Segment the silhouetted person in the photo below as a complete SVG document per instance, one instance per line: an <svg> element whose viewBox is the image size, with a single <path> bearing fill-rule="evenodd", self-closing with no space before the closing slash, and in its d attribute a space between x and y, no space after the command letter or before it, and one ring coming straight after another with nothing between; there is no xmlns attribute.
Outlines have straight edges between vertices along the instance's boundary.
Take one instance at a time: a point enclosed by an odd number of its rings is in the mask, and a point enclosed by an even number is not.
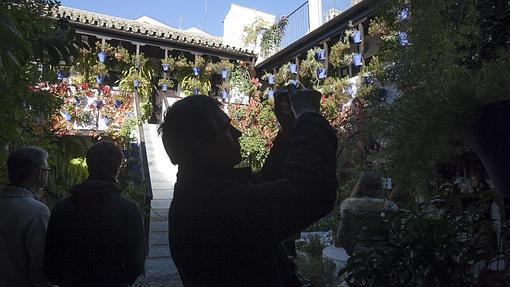
<svg viewBox="0 0 510 287"><path fill-rule="evenodd" d="M48 155L46 151L40 148L28 146L17 149L10 154L7 161L9 184L0 193L0 286L14 286L18 287L33 286L49 286L43 272L43 252L47 226L50 213L47 207L36 199L36 191L46 185L49 169L47 161Z"/></svg>
<svg viewBox="0 0 510 287"><path fill-rule="evenodd" d="M278 98L285 93L278 94L275 111L280 121L281 128L261 174L255 177L249 169L237 169L233 167L241 161L239 138L242 133L231 125L229 117L221 110L217 101L207 96L191 96L181 100L168 109L164 122L160 128L165 148L172 162L179 165L177 180L169 213L169 237L171 254L185 286L301 286L294 269L294 265L287 259L280 242L305 228L331 211L335 201L337 184L335 171L337 139L335 131L319 113L320 92L310 90L295 90L294 86L289 86L292 107L297 118L294 123L285 120L291 116L289 106L283 116L278 112L286 109Z"/></svg>
<svg viewBox="0 0 510 287"><path fill-rule="evenodd" d="M121 150L111 142L102 141L93 145L87 152L86 159L89 175L86 181L73 187L71 191L71 196L60 201L53 208L48 227L44 260L46 274L51 283L57 284L61 287L98 286L108 287L127 286L133 283L143 270L145 253L143 228L140 212L136 204L122 197L116 186L116 179L123 157Z"/></svg>
<svg viewBox="0 0 510 287"><path fill-rule="evenodd" d="M395 203L385 198L382 188L381 177L373 172L364 172L351 193L351 196L343 201L340 209L341 217L335 239L335 245L338 247L343 247L350 256L359 252L370 250L379 242L386 242L388 238L390 228L384 221L382 215L386 212L397 212L399 209Z"/></svg>

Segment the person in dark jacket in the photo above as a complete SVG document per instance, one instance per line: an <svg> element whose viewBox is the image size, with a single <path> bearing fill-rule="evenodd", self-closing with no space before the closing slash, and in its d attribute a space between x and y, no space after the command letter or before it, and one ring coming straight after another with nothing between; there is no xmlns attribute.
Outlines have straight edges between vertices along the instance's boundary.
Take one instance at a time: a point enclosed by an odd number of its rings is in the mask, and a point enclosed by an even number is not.
<svg viewBox="0 0 510 287"><path fill-rule="evenodd" d="M217 101L206 96L192 96L182 99L169 108L160 129L164 145L171 161L179 167L172 203L169 212L169 237L171 253L185 287L194 286L301 286L293 264L285 255L281 242L328 214L332 209L335 201L337 185L335 169L337 144L336 132L319 113L320 93L314 90L298 89L291 85L286 92L277 94L275 111L281 127L261 174L253 175L249 169L233 168L241 161L239 138L242 133L231 125L229 117L221 110ZM288 100L280 102L279 98L289 96L295 117L294 121Z"/></svg>
<svg viewBox="0 0 510 287"><path fill-rule="evenodd" d="M61 287L73 286L120 287L131 285L143 271L145 255L143 229L141 215L137 205L121 196L120 191L116 186L116 177L124 157L121 151L115 144L105 141L100 141L92 146L87 152L86 159L89 175L86 181L73 187L71 191L71 196L60 201L56 204L52 211L48 226L44 258L44 268L49 281Z"/></svg>

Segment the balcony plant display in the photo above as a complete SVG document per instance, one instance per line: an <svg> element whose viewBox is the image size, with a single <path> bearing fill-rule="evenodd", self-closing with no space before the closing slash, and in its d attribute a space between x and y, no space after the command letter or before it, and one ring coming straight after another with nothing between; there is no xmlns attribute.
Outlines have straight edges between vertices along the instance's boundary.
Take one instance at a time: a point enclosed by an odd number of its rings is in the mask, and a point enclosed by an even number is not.
<svg viewBox="0 0 510 287"><path fill-rule="evenodd" d="M165 73L170 73L174 70L175 66L175 59L171 56L167 56L167 57L161 60L161 62L162 68Z"/></svg>
<svg viewBox="0 0 510 287"><path fill-rule="evenodd" d="M329 63L335 68L339 68L343 66L349 65L352 61L352 57L350 51L350 44L343 41L340 41L332 45L329 55L328 60L329 58Z"/></svg>
<svg viewBox="0 0 510 287"><path fill-rule="evenodd" d="M138 94L142 101L146 99L150 96L152 89L151 82L154 73L151 68L146 61L142 61L146 63L138 70L133 66L126 70L122 71L120 79L118 82L121 92L125 94L130 95L137 89ZM134 87L137 82L138 87Z"/></svg>

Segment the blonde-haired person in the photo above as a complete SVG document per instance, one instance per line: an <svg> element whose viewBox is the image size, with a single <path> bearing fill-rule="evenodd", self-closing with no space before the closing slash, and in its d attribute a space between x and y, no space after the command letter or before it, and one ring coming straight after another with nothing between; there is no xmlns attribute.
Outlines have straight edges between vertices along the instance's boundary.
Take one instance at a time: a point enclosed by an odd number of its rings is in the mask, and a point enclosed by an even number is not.
<svg viewBox="0 0 510 287"><path fill-rule="evenodd" d="M387 238L388 228L384 222L384 218L388 212L397 212L399 209L395 203L385 198L382 188L382 180L375 172L364 172L351 192L351 196L343 201L340 209L341 217L335 240L335 246L344 248L349 255L351 256L358 251L366 249Z"/></svg>

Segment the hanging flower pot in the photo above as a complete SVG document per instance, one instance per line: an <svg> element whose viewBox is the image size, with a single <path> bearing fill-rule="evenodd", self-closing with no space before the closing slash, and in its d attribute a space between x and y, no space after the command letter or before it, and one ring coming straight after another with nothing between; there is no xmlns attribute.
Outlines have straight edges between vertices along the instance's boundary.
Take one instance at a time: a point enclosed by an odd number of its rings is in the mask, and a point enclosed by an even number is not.
<svg viewBox="0 0 510 287"><path fill-rule="evenodd" d="M117 109L121 107L122 103L122 101L120 100L115 100L114 103L114 107Z"/></svg>
<svg viewBox="0 0 510 287"><path fill-rule="evenodd" d="M353 60L354 66L361 66L362 64L362 57L361 53L354 53L353 56Z"/></svg>
<svg viewBox="0 0 510 287"><path fill-rule="evenodd" d="M58 81L62 81L65 76L64 73L64 71L60 70L58 70L56 76L57 74L57 79Z"/></svg>
<svg viewBox="0 0 510 287"><path fill-rule="evenodd" d="M320 61L322 61L326 59L325 53L326 54L324 49L321 49L315 53L316 59Z"/></svg>
<svg viewBox="0 0 510 287"><path fill-rule="evenodd" d="M162 64L162 67L164 72L168 72L168 71L170 67L170 65L168 64Z"/></svg>
<svg viewBox="0 0 510 287"><path fill-rule="evenodd" d="M354 44L358 44L361 43L361 32L359 31L355 31L352 35L352 40Z"/></svg>
<svg viewBox="0 0 510 287"><path fill-rule="evenodd" d="M140 81L138 80L134 80L133 83L134 88L138 88L140 84Z"/></svg>
<svg viewBox="0 0 510 287"><path fill-rule="evenodd" d="M198 95L199 93L199 89L195 87L194 89L193 87L193 95Z"/></svg>
<svg viewBox="0 0 510 287"><path fill-rule="evenodd" d="M267 79L268 84L273 85L274 83L274 75L272 74L268 74Z"/></svg>
<svg viewBox="0 0 510 287"><path fill-rule="evenodd" d="M75 96L75 105L79 105L81 101L81 98L79 96Z"/></svg>
<svg viewBox="0 0 510 287"><path fill-rule="evenodd" d="M356 97L356 90L354 88L352 84L349 84L346 89L346 93L353 98Z"/></svg>
<svg viewBox="0 0 510 287"><path fill-rule="evenodd" d="M222 97L223 99L227 99L228 98L228 94L227 90L223 90L222 93Z"/></svg>
<svg viewBox="0 0 510 287"><path fill-rule="evenodd" d="M226 79L228 75L228 70L226 69L222 69L221 71L222 79Z"/></svg>
<svg viewBox="0 0 510 287"><path fill-rule="evenodd" d="M104 103L103 102L102 100L96 100L95 102L97 109L101 109L102 108Z"/></svg>
<svg viewBox="0 0 510 287"><path fill-rule="evenodd" d="M105 75L103 74L100 74L96 75L96 81L98 85L99 83L99 85L103 83L105 79Z"/></svg>
<svg viewBox="0 0 510 287"><path fill-rule="evenodd" d="M192 67L192 69L194 76L199 76L200 70L200 68L195 66L196 67Z"/></svg>
<svg viewBox="0 0 510 287"><path fill-rule="evenodd" d="M326 69L323 67L321 67L317 69L317 75L319 79L324 79L326 76Z"/></svg>
<svg viewBox="0 0 510 287"><path fill-rule="evenodd" d="M398 38L399 44L402 46L407 46L409 44L408 37L407 33L401 31L400 33L399 31Z"/></svg>
<svg viewBox="0 0 510 287"><path fill-rule="evenodd" d="M274 97L274 90L270 89L269 91L268 89L268 97L270 98Z"/></svg>
<svg viewBox="0 0 510 287"><path fill-rule="evenodd" d="M100 62L103 63L105 62L107 55L104 51L102 51L97 54L97 55Z"/></svg>
<svg viewBox="0 0 510 287"><path fill-rule="evenodd" d="M400 21L403 21L408 19L409 15L409 9L408 7L404 7L404 8L400 10L399 15L399 17L398 17Z"/></svg>
<svg viewBox="0 0 510 287"><path fill-rule="evenodd" d="M168 90L168 84L162 84L162 91L165 92Z"/></svg>
<svg viewBox="0 0 510 287"><path fill-rule="evenodd" d="M366 85L370 85L372 82L372 80L370 76L368 75L364 75L363 78L363 83Z"/></svg>
<svg viewBox="0 0 510 287"><path fill-rule="evenodd" d="M71 116L68 112L64 112L63 114L66 120L69 121L71 120Z"/></svg>
<svg viewBox="0 0 510 287"><path fill-rule="evenodd" d="M297 65L295 64L290 64L289 67L290 73L295 74L297 73Z"/></svg>

